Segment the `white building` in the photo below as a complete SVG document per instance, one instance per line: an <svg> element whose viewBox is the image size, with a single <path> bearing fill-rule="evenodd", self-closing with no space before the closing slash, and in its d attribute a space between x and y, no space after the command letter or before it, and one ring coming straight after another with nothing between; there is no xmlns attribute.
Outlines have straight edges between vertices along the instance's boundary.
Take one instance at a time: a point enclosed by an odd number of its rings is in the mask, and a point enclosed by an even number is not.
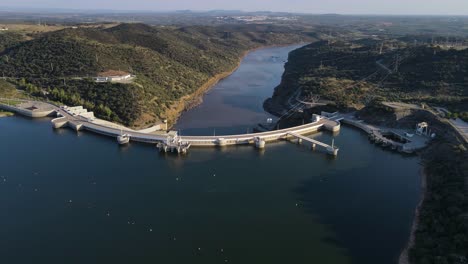
<svg viewBox="0 0 468 264"><path fill-rule="evenodd" d="M116 82L129 81L135 76L133 76L129 73L121 71L107 70L109 71L99 73L97 77L94 78L96 82Z"/></svg>

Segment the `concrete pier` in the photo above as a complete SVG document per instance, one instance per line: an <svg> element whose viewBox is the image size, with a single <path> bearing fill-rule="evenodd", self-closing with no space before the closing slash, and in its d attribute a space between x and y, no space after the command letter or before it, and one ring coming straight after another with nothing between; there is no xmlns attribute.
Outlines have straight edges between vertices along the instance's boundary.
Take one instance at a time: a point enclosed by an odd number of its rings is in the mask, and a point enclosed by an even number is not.
<svg viewBox="0 0 468 264"><path fill-rule="evenodd" d="M47 103L36 101L31 101L22 99L0 98L0 109L12 112L25 116L33 118L38 118L52 116L56 113L56 107ZM14 102L16 104L10 104ZM1 103L4 102L9 102L7 103Z"/></svg>
<svg viewBox="0 0 468 264"><path fill-rule="evenodd" d="M262 139L258 137L253 140L255 140L255 144L256 148L260 149L264 149L266 144L266 142Z"/></svg>
<svg viewBox="0 0 468 264"><path fill-rule="evenodd" d="M56 118L51 121L53 128L57 129L60 128L61 128L68 125L68 119L64 117L58 117L60 118Z"/></svg>
<svg viewBox="0 0 468 264"><path fill-rule="evenodd" d="M305 141L311 143L311 148L314 149L315 149L317 145L318 145L324 148L327 154L334 155L332 156L337 156L339 148L337 148L332 142L332 145L329 145L313 139L311 138L306 137L302 135L297 134L293 132L289 132L288 135L288 136L293 137L298 139L298 143L299 142Z"/></svg>

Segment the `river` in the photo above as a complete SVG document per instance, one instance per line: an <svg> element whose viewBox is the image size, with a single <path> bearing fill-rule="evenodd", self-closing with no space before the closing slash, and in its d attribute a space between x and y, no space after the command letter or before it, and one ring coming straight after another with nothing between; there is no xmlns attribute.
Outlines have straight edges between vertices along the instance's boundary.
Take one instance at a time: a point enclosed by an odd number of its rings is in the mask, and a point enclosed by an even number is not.
<svg viewBox="0 0 468 264"><path fill-rule="evenodd" d="M115 140L86 132L77 133L69 129L52 130L49 119L34 120L20 117L0 118L0 255L3 263L193 263L197 264L226 263L256 264L347 263L395 263L406 242L420 192L419 158L402 156L379 148L369 143L365 135L357 130L345 127L334 138L340 149L337 159L304 147L286 142L269 143L262 153L251 146L230 147L222 149L192 148L186 156L158 153L154 146L132 143L126 147L119 147ZM206 96L202 105L183 114L176 128L187 134L243 132L269 116L261 108L262 101L271 95L273 88L279 83L287 53L295 46L259 50L249 54L235 73L218 84ZM313 137L330 143L333 137L330 133L317 133Z"/></svg>

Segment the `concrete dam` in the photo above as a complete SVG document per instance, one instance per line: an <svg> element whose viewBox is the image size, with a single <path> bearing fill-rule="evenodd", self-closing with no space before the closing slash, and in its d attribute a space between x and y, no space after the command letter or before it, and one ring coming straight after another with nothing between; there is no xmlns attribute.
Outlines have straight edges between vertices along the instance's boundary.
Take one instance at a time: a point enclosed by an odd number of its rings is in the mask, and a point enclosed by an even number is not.
<svg viewBox="0 0 468 264"><path fill-rule="evenodd" d="M314 122L294 127L278 130L256 133L218 136L179 136L175 131L159 133L149 133L145 131L137 131L115 124L108 122L99 122L103 120L95 118L93 113L88 111L82 107L70 107L58 106L50 103L34 101L20 100L16 100L20 103L13 106L0 103L0 108L30 117L44 117L54 115L59 116L51 121L54 128L61 128L67 126L77 131L86 130L103 135L117 138L120 145L133 141L154 144L161 150L181 153L185 153L191 146L196 147L218 147L234 145L253 145L262 150L268 142L289 139L297 139L298 143L306 142L310 143L312 150L318 146L324 149L327 154L337 156L339 150L334 144L330 145L324 143L304 136L321 130L336 132L340 131L340 122L319 116L315 116Z"/></svg>

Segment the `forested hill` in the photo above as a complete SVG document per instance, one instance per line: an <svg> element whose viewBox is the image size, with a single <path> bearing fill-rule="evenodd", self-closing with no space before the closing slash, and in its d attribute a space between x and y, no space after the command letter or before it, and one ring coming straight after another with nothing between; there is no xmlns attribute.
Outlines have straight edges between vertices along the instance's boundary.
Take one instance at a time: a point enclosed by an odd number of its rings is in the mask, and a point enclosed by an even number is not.
<svg viewBox="0 0 468 264"><path fill-rule="evenodd" d="M459 116L468 122L468 49L454 49L442 46L424 45L394 41L390 44L383 45L379 42L362 40L351 42L317 42L291 52L281 84L275 90L274 96L265 102L265 107L269 112L279 113L297 103L296 98L316 100L318 95L323 99L333 100L341 110L351 107L364 110L358 114L363 117L362 112L370 119L389 127L397 123L413 126L417 122L428 121L431 129L436 128L440 131L427 148L421 151L425 195L418 213L414 241L409 250L410 263L416 264L439 263L467 263L468 255L468 201L467 196L468 168L466 144L450 126L424 111L410 111L410 115L393 122L397 119L394 112L378 103L382 100L427 103L431 106L442 106L450 109L452 117Z"/></svg>
<svg viewBox="0 0 468 264"><path fill-rule="evenodd" d="M344 107L360 107L377 98L388 100L415 102L429 102L461 109L468 112L468 50L444 49L427 45L415 45L397 41L391 46L384 46L381 54L380 49L381 42L361 40L353 42L340 42L328 43L324 41L313 43L295 51L291 52L281 84L276 90L272 102L279 104L284 103L283 99L300 89L303 96L320 95L322 99L329 99Z"/></svg>
<svg viewBox="0 0 468 264"><path fill-rule="evenodd" d="M82 104L103 117L122 122L128 125L142 125L164 118L175 118L168 115L168 110L183 97L194 93L215 75L232 70L237 64L243 53L250 49L266 45L288 44L314 40L309 33L281 27L269 26L201 27L155 27L143 24L121 24L111 28L70 28L40 35L31 40L22 42L11 40L1 41L6 35L0 33L0 42L6 46L0 52L0 72L5 76L25 79L18 83L33 93L46 92L51 99L70 104ZM108 70L119 70L128 72L137 76L136 80L131 84L98 84L86 78Z"/></svg>

